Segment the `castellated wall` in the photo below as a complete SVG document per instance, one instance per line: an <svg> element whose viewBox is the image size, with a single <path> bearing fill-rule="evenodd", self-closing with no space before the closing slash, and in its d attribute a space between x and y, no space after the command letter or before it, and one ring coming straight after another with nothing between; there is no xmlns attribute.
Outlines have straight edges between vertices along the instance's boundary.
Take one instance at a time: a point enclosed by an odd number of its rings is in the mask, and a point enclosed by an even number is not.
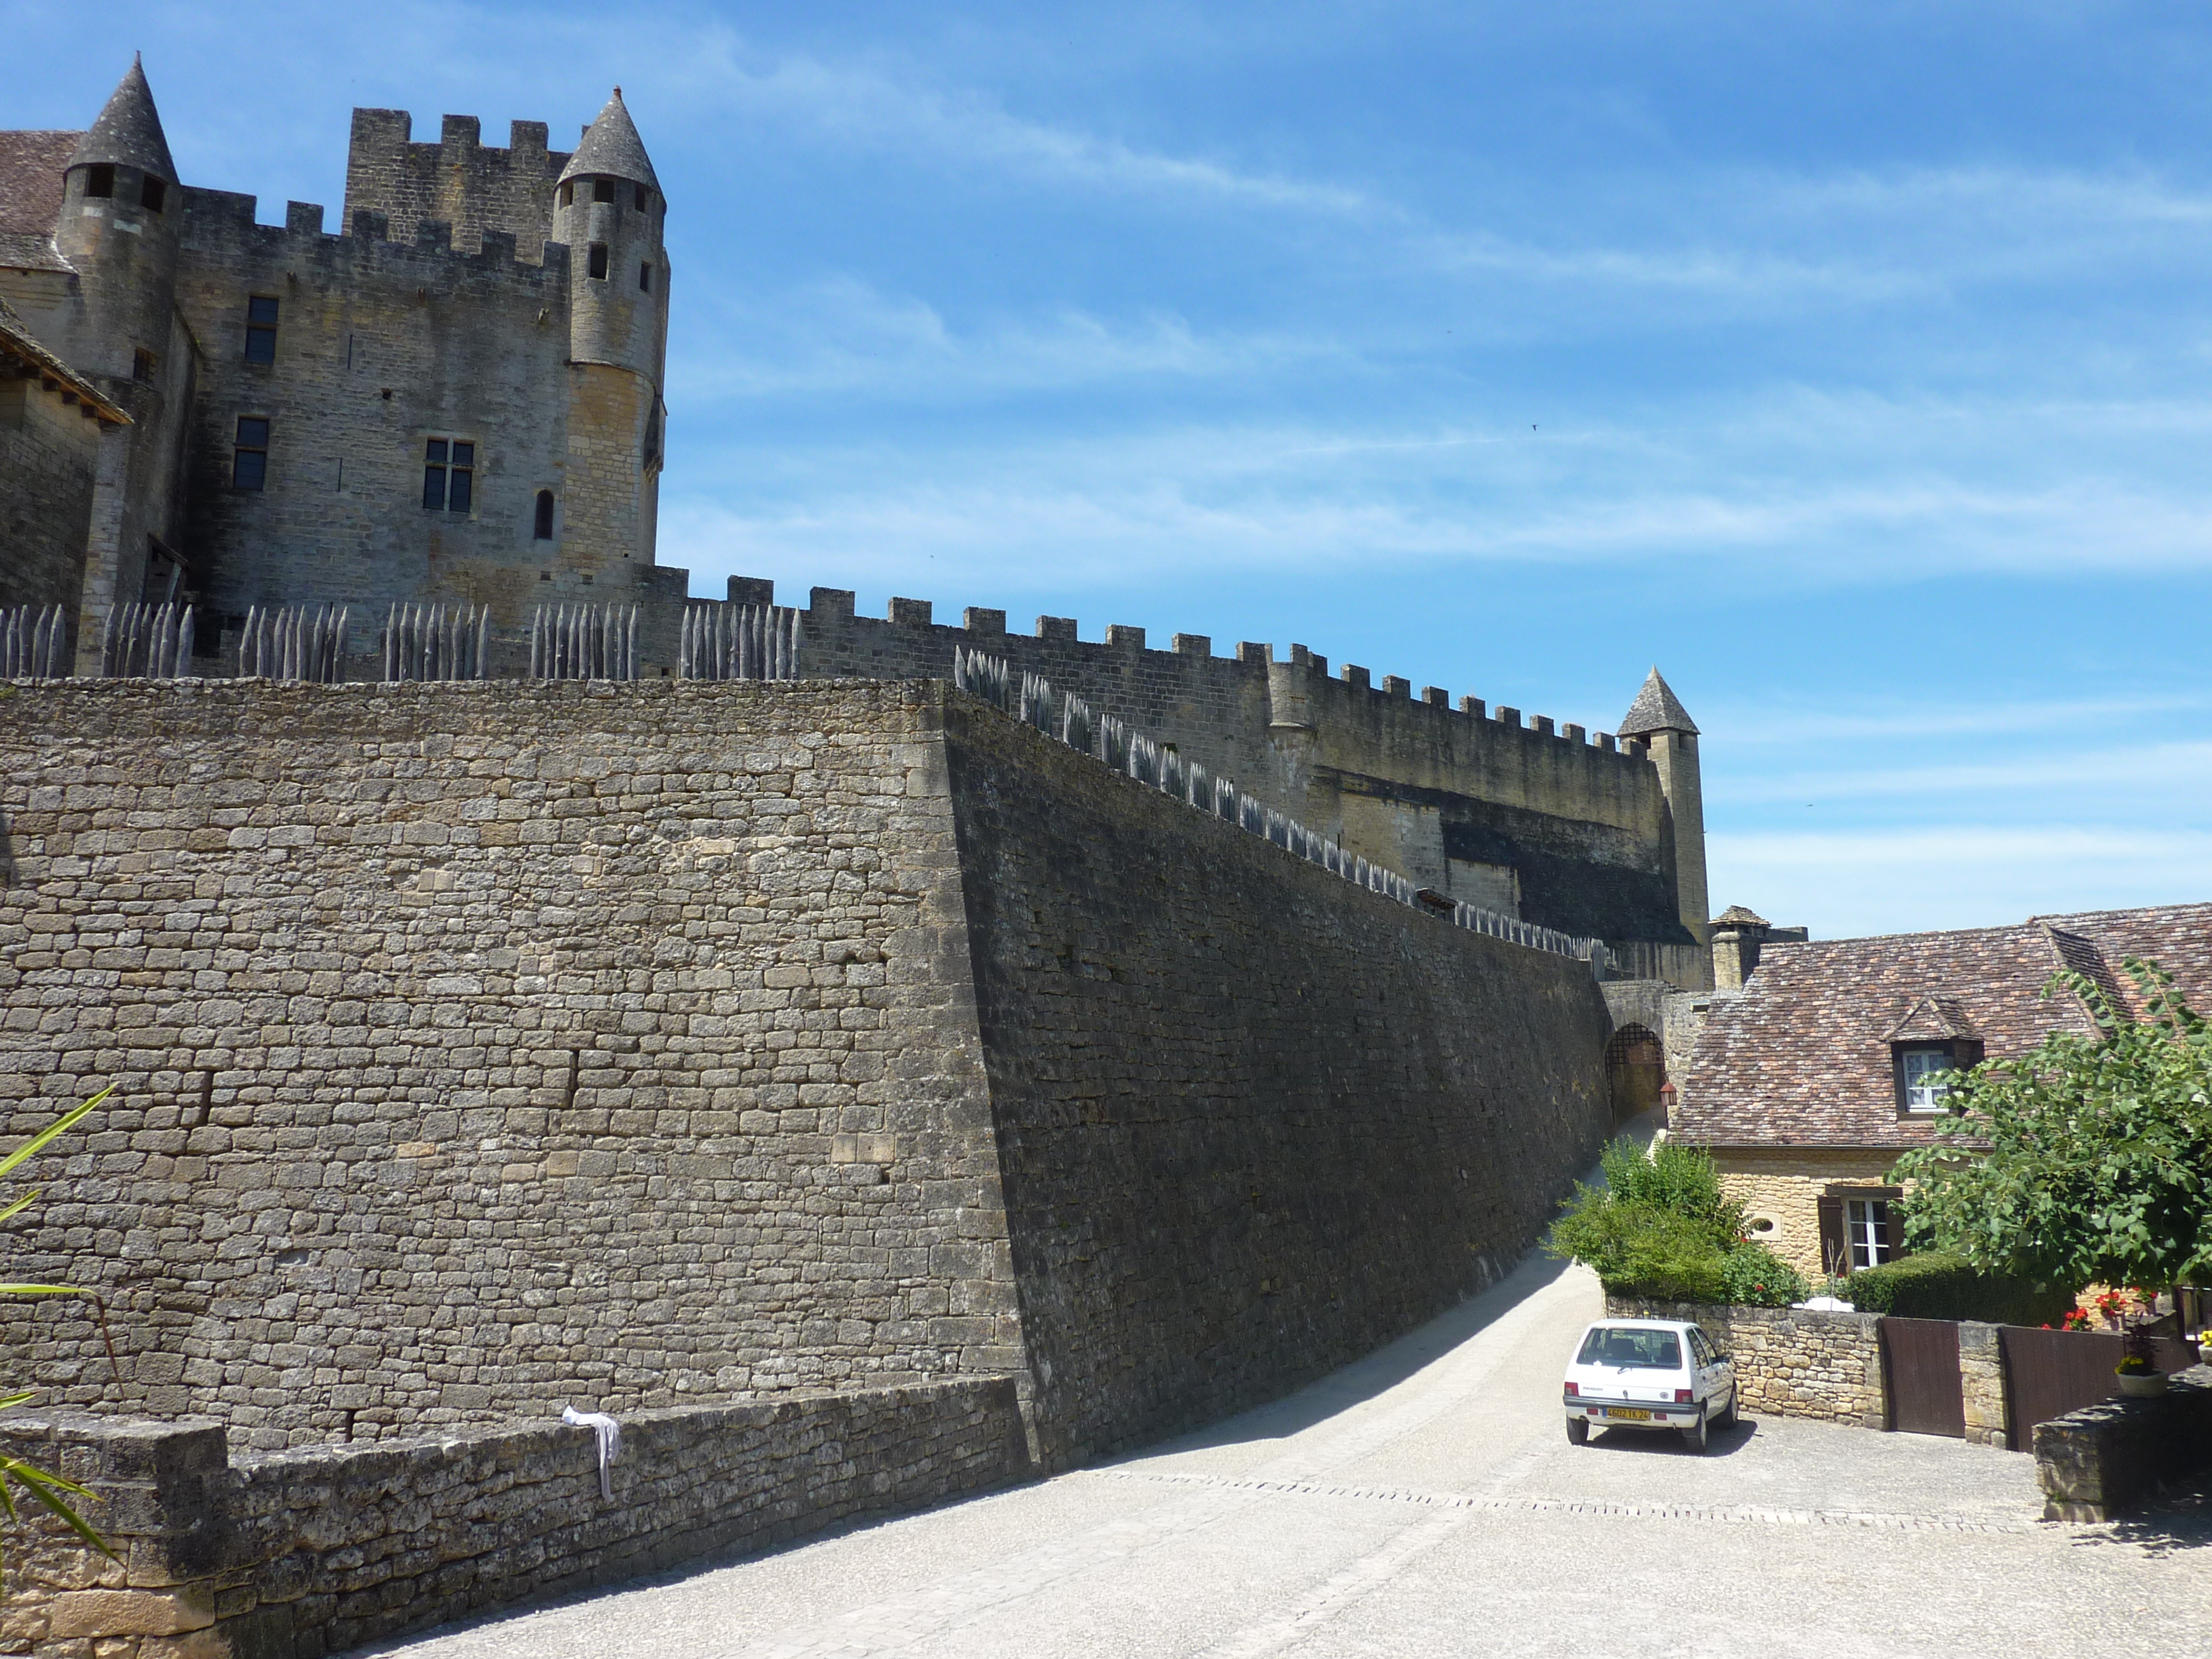
<svg viewBox="0 0 2212 1659"><path fill-rule="evenodd" d="M1604 1006L1586 965L1456 928L1369 892L1103 767L937 682L355 684L96 681L0 689L0 793L9 870L0 892L0 1130L20 1136L105 1083L116 1097L48 1159L40 1211L11 1226L11 1272L98 1285L118 1358L82 1304L54 1300L3 1310L17 1376L49 1406L220 1419L242 1448L374 1440L546 1414L565 1401L624 1412L757 1395L1012 1375L1043 1458L1060 1465L1279 1395L1487 1284L1530 1242L1607 1129Z"/></svg>
<svg viewBox="0 0 2212 1659"><path fill-rule="evenodd" d="M1444 692L1348 664L1332 675L1328 659L1297 644L1279 661L1271 645L1245 641L1217 655L1210 637L1176 634L1167 650L1147 648L1146 629L1109 625L1103 642L1080 641L1074 618L1038 617L1034 632L1010 632L1003 611L969 609L959 628L939 623L928 602L894 599L887 618L858 617L850 592L816 587L804 617L803 670L809 677L942 675L957 646L986 651L1176 746L1181 754L1360 854L1467 902L1581 936L1693 946L1680 920L1667 798L1645 746L1468 696L1453 706ZM769 603L772 584L740 577L728 585L732 601Z"/></svg>
<svg viewBox="0 0 2212 1659"><path fill-rule="evenodd" d="M357 212L379 213L406 235L421 222L448 223L455 249L474 253L489 233L511 238L532 260L550 234L553 187L571 152L549 151L546 123L519 120L510 124L510 145L503 149L481 143L481 121L473 116L444 116L438 143L413 143L410 113L397 110L355 108L349 137L344 216L349 224Z"/></svg>
<svg viewBox="0 0 2212 1659"><path fill-rule="evenodd" d="M1013 1266L1045 1458L1068 1462L1131 1446L1265 1399L1364 1353L1495 1280L1534 1239L1610 1130L1601 1055L1610 1024L1587 963L1517 946L1422 916L1127 780L977 702L962 699L949 713L947 744L975 971L976 1003L999 1139Z"/></svg>
<svg viewBox="0 0 2212 1659"><path fill-rule="evenodd" d="M503 624L517 625L539 599L572 596L562 567L564 543L533 539L535 495L543 489L565 498L569 471L568 250L533 245L524 261L513 238L488 231L480 253L455 254L439 224L414 241L384 240L382 221L364 217L347 237L324 234L319 207L292 204L284 228L256 224L252 198L188 189L177 302L204 348L206 366L188 449L189 544L203 562L204 599L221 614L303 596L370 608L427 595L491 604ZM474 502L467 514L423 508L425 441L435 435L475 444ZM267 484L259 491L234 489L232 467L239 416L270 420ZM275 362L245 362L247 301L258 294L280 301Z"/></svg>

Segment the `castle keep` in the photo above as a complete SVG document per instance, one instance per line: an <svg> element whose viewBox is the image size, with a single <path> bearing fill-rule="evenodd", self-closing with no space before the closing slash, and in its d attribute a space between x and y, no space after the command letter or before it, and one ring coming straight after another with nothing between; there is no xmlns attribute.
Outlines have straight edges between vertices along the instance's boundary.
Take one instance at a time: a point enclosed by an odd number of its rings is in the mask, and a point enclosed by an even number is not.
<svg viewBox="0 0 2212 1659"><path fill-rule="evenodd" d="M544 124L515 122L506 149L482 145L476 119L448 117L436 144L414 143L404 112L356 111L339 234L316 204L288 203L282 228L257 223L255 198L182 182L143 70L135 64L88 131L0 133L0 336L40 345L109 408L70 446L23 438L33 395L70 393L17 367L0 412L0 605L64 606L76 657L88 666L112 608L136 601L187 600L204 609L198 644L210 657L252 607L338 596L357 604L432 597L488 605L510 623L544 596L650 592L665 409L661 396L671 273L662 239L667 202L618 91L569 152L550 149Z"/></svg>

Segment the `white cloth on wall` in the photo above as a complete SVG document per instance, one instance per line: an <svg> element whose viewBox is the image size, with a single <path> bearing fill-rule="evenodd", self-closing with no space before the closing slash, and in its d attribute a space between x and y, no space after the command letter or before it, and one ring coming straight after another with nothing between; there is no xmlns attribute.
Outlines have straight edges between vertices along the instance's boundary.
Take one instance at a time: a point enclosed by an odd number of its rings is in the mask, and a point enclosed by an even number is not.
<svg viewBox="0 0 2212 1659"><path fill-rule="evenodd" d="M563 1406L561 1420L568 1425L591 1428L596 1438L599 1483L603 1498L611 1499L612 1496L609 1468L620 1453L621 1428L616 1419L608 1414L595 1413L580 1413L571 1407Z"/></svg>

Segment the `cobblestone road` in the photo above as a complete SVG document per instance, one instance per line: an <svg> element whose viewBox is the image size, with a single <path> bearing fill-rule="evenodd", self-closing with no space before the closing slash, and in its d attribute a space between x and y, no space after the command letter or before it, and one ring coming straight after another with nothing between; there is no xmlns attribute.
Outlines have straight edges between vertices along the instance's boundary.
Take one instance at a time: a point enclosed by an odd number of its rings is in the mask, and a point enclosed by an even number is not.
<svg viewBox="0 0 2212 1659"><path fill-rule="evenodd" d="M1701 1459L1669 1437L1615 1431L1577 1449L1565 1442L1556 1398L1565 1350L1601 1299L1584 1271L1533 1260L1488 1295L1292 1398L1121 1462L793 1547L780 1554L382 1649L417 1659L567 1659L650 1653L659 1659L789 1659L892 1654L945 1659L1159 1654L1221 1659L1477 1654L1904 1659L1905 1656L2078 1656L2097 1650L2212 1651L2212 1526L2202 1509L2106 1528L2044 1524L2028 1458L1951 1442L1765 1418L1731 1433Z"/></svg>

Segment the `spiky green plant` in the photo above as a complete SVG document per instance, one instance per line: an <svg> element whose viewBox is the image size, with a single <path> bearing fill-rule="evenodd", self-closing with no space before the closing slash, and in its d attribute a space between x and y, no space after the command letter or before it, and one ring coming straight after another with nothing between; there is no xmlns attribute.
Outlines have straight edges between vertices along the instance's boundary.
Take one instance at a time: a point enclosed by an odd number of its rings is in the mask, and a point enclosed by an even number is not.
<svg viewBox="0 0 2212 1659"><path fill-rule="evenodd" d="M90 1546L112 1559L115 1554L101 1536L77 1512L70 1499L97 1498L86 1487L21 1458L0 1455L0 1507L11 1522L20 1521L15 1489L56 1516ZM3 1178L82 1121L112 1092L112 1085L70 1109L21 1146L0 1159L0 1178ZM0 1295L29 1297L92 1294L80 1287L48 1284L0 1283ZM0 1208L0 1222L22 1213L41 1194L34 1188ZM0 1396L0 1410L15 1407L33 1398L34 1390Z"/></svg>

